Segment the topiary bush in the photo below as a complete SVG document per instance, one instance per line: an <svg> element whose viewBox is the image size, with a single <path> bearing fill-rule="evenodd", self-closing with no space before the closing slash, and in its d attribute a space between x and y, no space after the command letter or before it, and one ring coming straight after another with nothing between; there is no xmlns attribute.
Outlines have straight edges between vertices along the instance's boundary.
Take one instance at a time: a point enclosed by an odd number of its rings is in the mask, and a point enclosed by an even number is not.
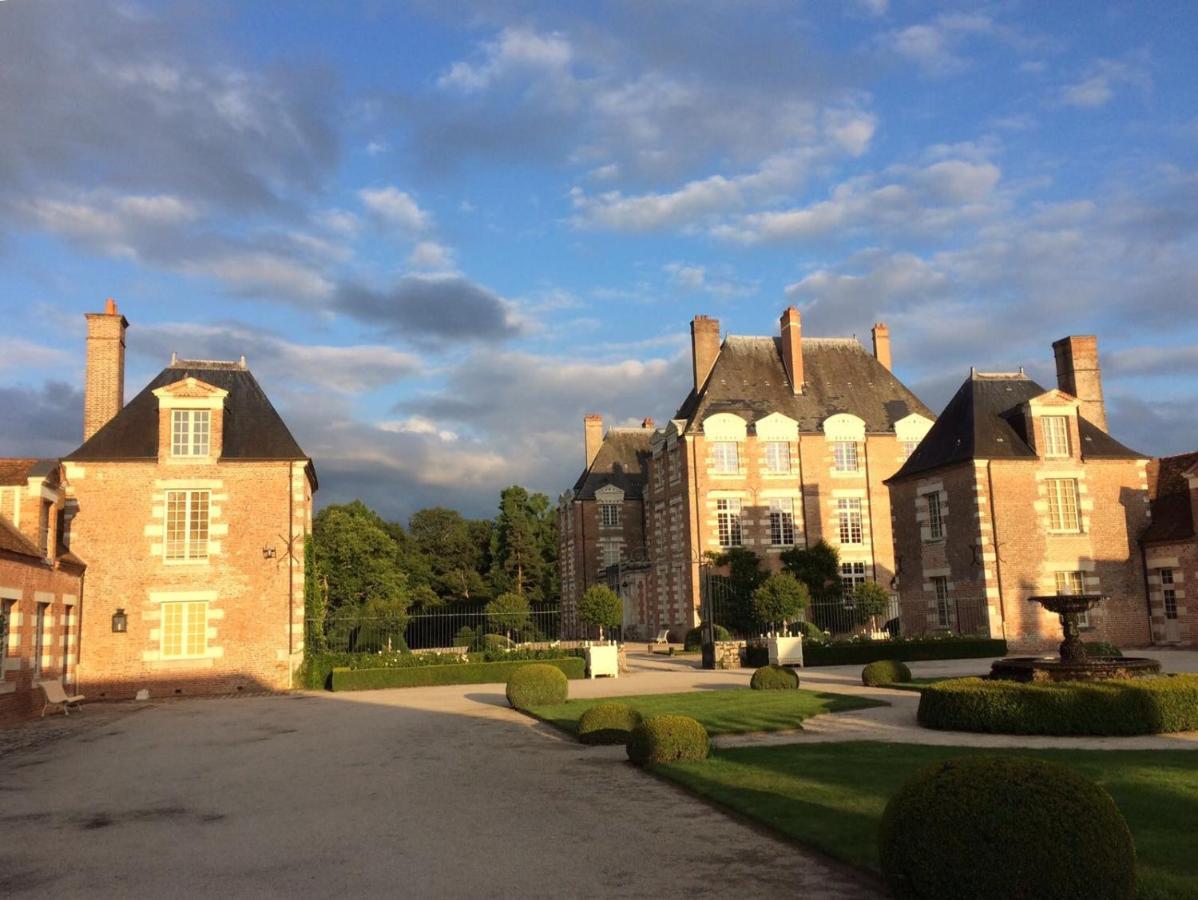
<svg viewBox="0 0 1198 900"><path fill-rule="evenodd" d="M790 668L774 665L770 665L756 669L751 679L750 687L755 690L780 690L798 689L800 682L798 674Z"/></svg>
<svg viewBox="0 0 1198 900"><path fill-rule="evenodd" d="M804 640L804 646L828 644L829 636L814 623L806 620L801 620L790 624L791 635L801 635Z"/></svg>
<svg viewBox="0 0 1198 900"><path fill-rule="evenodd" d="M568 696L568 682L565 674L557 667L542 663L534 663L517 668L511 675L507 683L506 694L508 700L514 708L523 710L531 707L564 703Z"/></svg>
<svg viewBox="0 0 1198 900"><path fill-rule="evenodd" d="M627 744L627 755L634 764L641 766L652 764L703 760L709 755L710 740L704 727L693 718L680 715L664 715L647 719L633 729Z"/></svg>
<svg viewBox="0 0 1198 900"><path fill-rule="evenodd" d="M697 651L701 649L702 645L702 624L698 627L691 629L686 633L684 641L684 650L689 651ZM714 638L717 641L727 641L732 639L730 632L722 625L717 624L713 626Z"/></svg>
<svg viewBox="0 0 1198 900"><path fill-rule="evenodd" d="M879 686L897 683L905 683L910 681L912 676L909 667L900 661L886 659L869 663L863 668L861 676L862 684L868 686Z"/></svg>
<svg viewBox="0 0 1198 900"><path fill-rule="evenodd" d="M479 634L474 637L469 646L469 652L483 652L500 650L515 647L514 641L503 635L493 633Z"/></svg>
<svg viewBox="0 0 1198 900"><path fill-rule="evenodd" d="M982 900L1038 897L1125 900L1135 895L1135 852L1130 830L1108 792L1060 764L1024 757L970 756L938 762L911 777L887 804L879 830L879 854L884 874L896 897L926 900L955 900L966 897Z"/></svg>
<svg viewBox="0 0 1198 900"><path fill-rule="evenodd" d="M616 702L603 702L585 711L579 719L578 728L578 735L581 742L587 744L627 744L632 731L642 722L642 716L628 704Z"/></svg>
<svg viewBox="0 0 1198 900"><path fill-rule="evenodd" d="M1123 655L1120 649L1114 645L1110 643L1102 641L1094 641L1090 642L1084 642L1084 646L1087 656L1092 657L1112 657L1121 658Z"/></svg>

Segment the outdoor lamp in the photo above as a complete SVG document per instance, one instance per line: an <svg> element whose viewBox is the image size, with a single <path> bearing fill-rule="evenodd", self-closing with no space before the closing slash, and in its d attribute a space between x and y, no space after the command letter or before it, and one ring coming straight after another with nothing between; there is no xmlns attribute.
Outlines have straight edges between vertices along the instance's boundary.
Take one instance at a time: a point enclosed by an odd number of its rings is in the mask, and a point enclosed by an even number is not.
<svg viewBox="0 0 1198 900"><path fill-rule="evenodd" d="M112 617L112 633L127 633L127 616L123 608L118 608Z"/></svg>
<svg viewBox="0 0 1198 900"><path fill-rule="evenodd" d="M274 559L276 556L276 549L272 546L264 546L262 550L263 558L266 560Z"/></svg>

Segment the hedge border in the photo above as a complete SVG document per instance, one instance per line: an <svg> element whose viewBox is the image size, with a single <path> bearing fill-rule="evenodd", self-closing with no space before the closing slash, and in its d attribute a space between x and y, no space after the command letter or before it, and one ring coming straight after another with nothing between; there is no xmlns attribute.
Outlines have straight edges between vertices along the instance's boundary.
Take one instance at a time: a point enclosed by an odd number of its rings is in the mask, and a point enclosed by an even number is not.
<svg viewBox="0 0 1198 900"><path fill-rule="evenodd" d="M330 687L334 691L347 691L457 684L505 683L516 669L536 662L553 666L561 670L568 679L582 679L585 675L585 660L577 657L563 659L483 663L468 663L452 665L370 669L333 668Z"/></svg>
<svg viewBox="0 0 1198 900"><path fill-rule="evenodd" d="M804 644L804 667L858 664L862 665L885 659L908 662L913 661L1001 657L1007 655L1007 642L1002 639L968 639L960 640L904 641L881 641L852 644L819 646L812 644Z"/></svg>

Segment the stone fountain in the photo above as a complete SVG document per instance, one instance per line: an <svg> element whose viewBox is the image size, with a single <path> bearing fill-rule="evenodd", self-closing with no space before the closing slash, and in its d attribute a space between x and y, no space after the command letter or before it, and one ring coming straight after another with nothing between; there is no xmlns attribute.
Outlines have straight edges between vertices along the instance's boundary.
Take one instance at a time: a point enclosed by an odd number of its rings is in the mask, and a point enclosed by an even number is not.
<svg viewBox="0 0 1198 900"><path fill-rule="evenodd" d="M1090 656L1081 640L1079 616L1108 598L1098 594L1032 596L1027 599L1059 615L1065 639L1059 646L1059 657L1015 657L1005 658L992 664L990 678L1028 682L1055 681L1092 681L1135 678L1160 674L1160 662L1147 658L1099 656Z"/></svg>

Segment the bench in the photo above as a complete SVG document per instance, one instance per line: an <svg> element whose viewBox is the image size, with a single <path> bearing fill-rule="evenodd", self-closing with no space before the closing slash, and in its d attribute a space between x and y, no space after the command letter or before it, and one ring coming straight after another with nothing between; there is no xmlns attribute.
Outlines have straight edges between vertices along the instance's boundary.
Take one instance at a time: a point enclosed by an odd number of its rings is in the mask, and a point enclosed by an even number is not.
<svg viewBox="0 0 1198 900"><path fill-rule="evenodd" d="M56 706L62 709L64 716L69 716L69 708L81 708L81 703L85 699L84 695L72 695L68 696L65 692L61 679L52 680L39 682L39 686L42 690L45 698L45 704L41 714L43 718L50 706Z"/></svg>

